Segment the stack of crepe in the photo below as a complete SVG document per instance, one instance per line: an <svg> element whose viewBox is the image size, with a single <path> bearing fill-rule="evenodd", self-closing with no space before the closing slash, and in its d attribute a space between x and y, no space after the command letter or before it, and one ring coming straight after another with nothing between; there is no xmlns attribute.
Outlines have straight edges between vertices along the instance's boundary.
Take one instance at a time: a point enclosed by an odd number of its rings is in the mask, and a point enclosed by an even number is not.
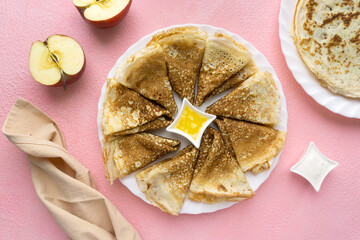
<svg viewBox="0 0 360 240"><path fill-rule="evenodd" d="M201 143L200 152L193 179L190 187L190 191L188 196L190 200L208 203L215 203L225 201L240 201L246 199L251 198L254 194L243 173L238 163L229 152L219 132L212 128L208 128L205 132Z"/></svg>
<svg viewBox="0 0 360 240"><path fill-rule="evenodd" d="M271 74L267 72L263 73L258 71L257 73L245 81L227 95L208 107L205 112L219 116L226 117L267 125L274 125L280 123L280 111L281 107L280 96Z"/></svg>
<svg viewBox="0 0 360 240"><path fill-rule="evenodd" d="M196 97L195 104L198 106L202 105L210 96L213 96L235 85L243 80L244 73L233 76L245 67L250 61L249 68L245 71L251 71L256 67L254 63L250 62L252 54L242 45L238 43L228 36L218 33L216 33L213 37L209 37L206 44L205 51L200 72L198 84L198 92Z"/></svg>
<svg viewBox="0 0 360 240"><path fill-rule="evenodd" d="M198 151L194 146L190 145L173 157L158 163L142 171L136 175L137 182L140 189L145 195L148 200L155 206L159 207L163 211L174 215L178 215L180 211L190 185L195 167L196 161L197 161Z"/></svg>
<svg viewBox="0 0 360 240"><path fill-rule="evenodd" d="M145 48L131 56L122 64L118 68L114 79L107 79L103 115L103 119L102 126L104 138L103 155L106 175L111 184L117 178L121 178L130 174L146 166L161 157L171 152L178 150L180 146L179 141L158 136L144 132L166 127L173 121L173 117L177 110L168 76L165 58L165 54L160 45L155 44Z"/></svg>
<svg viewBox="0 0 360 240"><path fill-rule="evenodd" d="M239 201L251 198L254 194L243 173L236 159L229 153L219 132L212 128L208 128L205 132L202 143L199 151L192 145L185 148L173 157L165 160L143 170L136 175L137 182L140 189L151 203L165 212L174 215L178 215L181 209L187 193L190 200L211 204L226 201Z"/></svg>
<svg viewBox="0 0 360 240"><path fill-rule="evenodd" d="M144 131L156 129L168 126L172 121L172 116L169 111L155 104L134 91L129 89L113 79L107 79L103 116L103 131L104 139L103 154L106 176L111 183L117 178L121 178L147 165L161 157L171 152L178 150L180 143L179 141L158 136L148 133L141 133Z"/></svg>
<svg viewBox="0 0 360 240"><path fill-rule="evenodd" d="M195 27L184 27L174 28L154 35L148 46L154 47L160 45L164 52L170 83L175 92L182 98L186 98L193 104L195 97L195 85L198 78L198 86L195 104L198 106L202 105L207 99L231 88L235 87L253 75L258 71L256 64L251 58L251 53L241 44L235 41L230 37L224 34L218 33L211 37L208 37L207 33Z"/></svg>
<svg viewBox="0 0 360 240"><path fill-rule="evenodd" d="M180 147L180 141L151 134L146 131L164 128L170 125L177 110L172 89L180 96L199 106L211 97L230 89L234 89L225 96L208 107L205 111L218 116L215 122L220 131L208 127L203 136L200 149L190 145L172 157L157 163L137 173L136 178L139 188L153 205L170 214L179 215L186 196L193 201L211 204L226 201L240 201L251 198L255 194L247 181L244 173L248 171L257 174L270 168L273 159L281 150L285 141L286 133L273 128L280 120L280 96L271 74L259 71L249 51L242 45L226 35L217 33L209 38L206 32L194 27L178 27L156 34L145 48L131 56L117 68L115 78L107 80L103 116L102 128L104 137L103 154L106 175L111 184L115 179L124 177L147 166L170 152L177 151ZM196 82L198 87L196 96Z"/></svg>
<svg viewBox="0 0 360 240"><path fill-rule="evenodd" d="M272 159L279 153L285 143L286 133L272 128L256 124L243 121L240 121L228 118L224 118L221 120L216 118L215 122L222 134L225 143L230 153L238 162L243 172L251 171L256 174L261 172L270 168Z"/></svg>
<svg viewBox="0 0 360 240"><path fill-rule="evenodd" d="M169 78L174 91L182 98L187 98L192 103L195 97L195 87L203 57L207 38L207 33L198 29L197 27L181 27L168 30L155 35L148 45L155 45L159 44L164 50L166 62L169 73Z"/></svg>
<svg viewBox="0 0 360 240"><path fill-rule="evenodd" d="M256 174L269 169L271 166L272 160L280 151L285 143L286 133L275 129L272 127L280 122L280 113L281 105L279 93L271 74L267 72L258 72L246 80L224 97L208 107L205 112L219 116L215 121L220 130L228 150L233 158L237 159L243 172L250 171Z"/></svg>
<svg viewBox="0 0 360 240"><path fill-rule="evenodd" d="M201 145L199 151L192 145L187 147L171 158L165 160L143 170L136 175L136 179L139 187L151 204L172 215L178 215L181 209L187 193L190 200L210 204L218 203L224 201L235 202L245 200L251 198L255 194L247 181L244 172L251 170L256 173L266 170L270 165L269 161L278 154L284 143L285 137L285 133L271 128L259 125L225 118L216 122L221 130L222 134L210 127L205 132L203 136Z"/></svg>
<svg viewBox="0 0 360 240"><path fill-rule="evenodd" d="M159 45L153 45L145 48L136 53L132 56L124 63L117 68L116 77L117 81L127 87L136 91L141 95L167 109L173 116L177 111L177 107L173 95L171 86L168 78L164 52Z"/></svg>
<svg viewBox="0 0 360 240"><path fill-rule="evenodd" d="M170 112L166 110L146 99L137 93L125 87L113 79L108 79L106 85L106 89L103 116L103 132L105 139L110 139L119 136L165 127L171 124L172 118Z"/></svg>

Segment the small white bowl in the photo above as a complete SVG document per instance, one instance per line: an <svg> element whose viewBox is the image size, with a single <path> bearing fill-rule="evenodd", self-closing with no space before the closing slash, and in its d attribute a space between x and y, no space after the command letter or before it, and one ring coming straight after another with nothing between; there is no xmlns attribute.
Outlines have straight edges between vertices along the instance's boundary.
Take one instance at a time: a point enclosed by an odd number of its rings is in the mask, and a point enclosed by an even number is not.
<svg viewBox="0 0 360 240"><path fill-rule="evenodd" d="M311 142L305 154L290 170L295 173L298 174L306 179L311 183L317 193L319 191L322 183L325 178L329 172L340 164L331 160L326 157L318 150L313 142Z"/></svg>
<svg viewBox="0 0 360 240"><path fill-rule="evenodd" d="M177 133L178 134L185 137L186 138L197 148L199 148L201 142L202 136L205 130L211 123L213 121L216 119L216 116L203 112L196 108L185 98L184 97L181 108L179 112L174 120L171 125L170 125L165 129L169 132ZM190 107L189 108L197 113L202 116L207 118L208 120L204 123L203 124L198 133L196 140L190 135L176 128L176 125L180 119L183 114L185 107L186 106Z"/></svg>

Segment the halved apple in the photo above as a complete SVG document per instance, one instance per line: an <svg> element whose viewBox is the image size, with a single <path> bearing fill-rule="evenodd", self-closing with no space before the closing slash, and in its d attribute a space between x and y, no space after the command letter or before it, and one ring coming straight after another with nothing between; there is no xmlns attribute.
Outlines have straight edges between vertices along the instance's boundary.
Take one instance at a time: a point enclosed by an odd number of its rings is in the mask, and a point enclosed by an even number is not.
<svg viewBox="0 0 360 240"><path fill-rule="evenodd" d="M80 13L83 18L88 22L99 28L107 28L112 27L116 25L124 19L128 12L131 4L132 0L73 0L73 3Z"/></svg>
<svg viewBox="0 0 360 240"><path fill-rule="evenodd" d="M38 41L34 42L31 47L29 59L29 66L31 74L36 81L44 85L51 86L63 86L66 90L66 86L76 81L82 74L85 68L85 55L79 43L70 37L62 35L52 35L45 42Z"/></svg>

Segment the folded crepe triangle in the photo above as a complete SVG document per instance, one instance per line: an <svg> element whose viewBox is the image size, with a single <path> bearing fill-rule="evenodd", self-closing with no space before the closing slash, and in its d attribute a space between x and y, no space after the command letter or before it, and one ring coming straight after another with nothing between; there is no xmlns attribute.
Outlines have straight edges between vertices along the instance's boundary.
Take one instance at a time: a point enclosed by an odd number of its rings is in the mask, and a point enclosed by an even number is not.
<svg viewBox="0 0 360 240"><path fill-rule="evenodd" d="M284 145L286 137L286 132L255 124L226 118L222 120L218 119L214 121L219 128L226 143L227 147L232 149L233 156L234 154L237 160L240 165L243 172L251 170L255 174L259 173L270 168L272 160L280 151Z"/></svg>
<svg viewBox="0 0 360 240"><path fill-rule="evenodd" d="M122 136L112 141L104 143L103 150L103 157L105 166L106 178L112 183L117 178L121 178L132 173L137 170L142 168L161 157L171 152L178 150L180 146L180 142L176 140L166 138L147 133L139 133L135 134Z"/></svg>
<svg viewBox="0 0 360 240"><path fill-rule="evenodd" d="M212 114L224 117L230 117L235 119L268 125L278 124L280 121L280 113L281 105L280 96L271 74L267 72L264 73L258 72L240 85L224 97L206 108L206 112Z"/></svg>
<svg viewBox="0 0 360 240"><path fill-rule="evenodd" d="M252 54L248 51L243 46L224 34L217 33L212 37L208 37L200 71L197 96L196 95L195 105L200 106L211 92L229 78L240 70L250 61Z"/></svg>
<svg viewBox="0 0 360 240"><path fill-rule="evenodd" d="M191 182L198 154L198 150L194 146L190 145L173 157L158 163L140 172L136 176L137 182L140 189L145 195L148 200L155 206L160 208L164 212L174 215L178 215L180 212Z"/></svg>
<svg viewBox="0 0 360 240"><path fill-rule="evenodd" d="M168 30L155 35L148 45L159 44L164 51L171 85L175 92L182 98L187 98L192 103L194 102L195 94L195 87L202 61L207 37L207 32L199 30L197 27L179 27Z"/></svg>
<svg viewBox="0 0 360 240"><path fill-rule="evenodd" d="M226 80L220 85L207 95L204 100L205 101L209 98L219 94L229 89L239 86L239 85L250 77L257 73L259 70L253 60L250 60L246 66L242 68L239 72L236 73L228 79Z"/></svg>
<svg viewBox="0 0 360 240"><path fill-rule="evenodd" d="M251 188L246 179L245 176L236 160L231 156L227 150L219 132L212 128L208 128L205 132L201 143L199 156L188 196L188 198L194 201L209 203L216 203L222 201L239 201L250 198L252 197L254 193Z"/></svg>
<svg viewBox="0 0 360 240"><path fill-rule="evenodd" d="M177 111L177 107L174 98L167 73L167 69L165 59L165 55L162 49L159 45L153 45L144 48L127 59L127 61L119 66L116 71L116 80L125 86L136 91L137 92L150 100L154 101L168 110L174 115Z"/></svg>
<svg viewBox="0 0 360 240"><path fill-rule="evenodd" d="M130 134L148 130L151 130L165 127L171 124L172 121L170 112L160 107L131 90L125 87L113 79L108 79L106 85L106 89L103 114L102 126L104 137L108 142L118 136Z"/></svg>

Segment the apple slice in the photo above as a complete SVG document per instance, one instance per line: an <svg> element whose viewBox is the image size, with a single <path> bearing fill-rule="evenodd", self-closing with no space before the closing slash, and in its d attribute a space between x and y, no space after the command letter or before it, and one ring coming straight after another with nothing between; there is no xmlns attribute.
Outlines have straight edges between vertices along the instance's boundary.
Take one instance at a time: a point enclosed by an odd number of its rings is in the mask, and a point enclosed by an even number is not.
<svg viewBox="0 0 360 240"><path fill-rule="evenodd" d="M29 59L29 66L31 74L36 81L44 85L51 86L63 86L66 90L66 86L76 81L82 74L85 68L85 55L79 43L70 37L62 35L51 35L45 42L37 41L32 44Z"/></svg>
<svg viewBox="0 0 360 240"><path fill-rule="evenodd" d="M88 22L99 28L107 28L112 27L116 25L124 19L128 12L131 4L132 0L73 0L73 3L80 13L83 18Z"/></svg>

